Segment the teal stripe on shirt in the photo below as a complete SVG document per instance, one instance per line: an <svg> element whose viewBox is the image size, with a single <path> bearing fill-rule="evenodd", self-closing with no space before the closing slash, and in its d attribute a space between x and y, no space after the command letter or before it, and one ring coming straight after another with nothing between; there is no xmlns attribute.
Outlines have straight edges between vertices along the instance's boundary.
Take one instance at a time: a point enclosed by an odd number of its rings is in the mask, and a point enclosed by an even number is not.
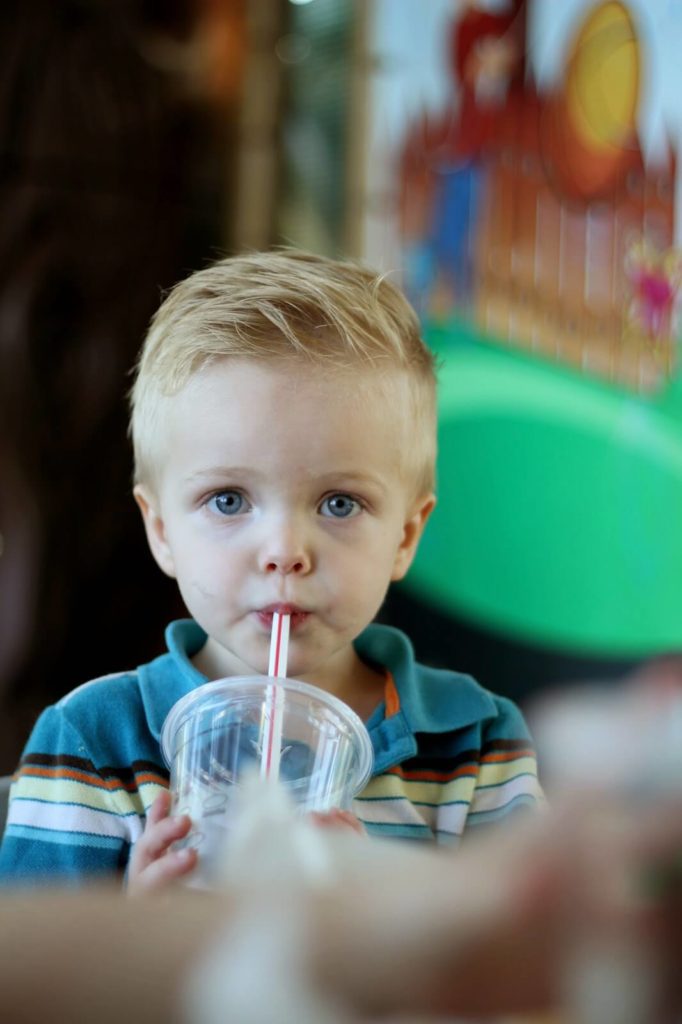
<svg viewBox="0 0 682 1024"><path fill-rule="evenodd" d="M12 825L7 828L6 836L10 838L51 843L63 845L95 847L105 849L119 849L121 842L120 837L108 837L91 833L81 832L64 832L27 826Z"/></svg>

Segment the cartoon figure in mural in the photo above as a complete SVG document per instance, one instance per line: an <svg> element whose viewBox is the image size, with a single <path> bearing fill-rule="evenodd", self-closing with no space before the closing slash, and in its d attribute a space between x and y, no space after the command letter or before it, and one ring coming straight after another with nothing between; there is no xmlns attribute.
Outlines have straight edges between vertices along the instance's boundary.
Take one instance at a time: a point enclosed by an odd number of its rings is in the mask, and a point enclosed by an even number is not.
<svg viewBox="0 0 682 1024"><path fill-rule="evenodd" d="M484 169L480 156L494 135L510 89L522 86L525 70L525 0L512 0L504 12L490 13L473 0L459 0L457 15L452 25L449 48L453 95L458 97L458 106L433 122L426 118L412 131L403 153L402 170L403 185L402 228L405 243L406 287L414 302L423 309L423 296L433 288L432 305L445 309L453 304L465 305L472 293L471 240L476 221Z"/></svg>
<svg viewBox="0 0 682 1024"><path fill-rule="evenodd" d="M464 315L483 334L643 391L653 390L673 369L676 294L680 286L672 256L653 267L628 253L634 239L643 238L647 251L664 253L674 245L676 154L669 144L666 156L647 164L639 138L640 96L642 89L643 45L628 6L616 0L596 3L582 12L560 73L551 88L540 94L527 55L527 26L535 8L522 0L493 15L471 1L459 6L451 29L450 66L459 105L440 117L425 117L408 132L401 163L401 219L406 285L425 320L449 321ZM642 322L633 332L633 314Z"/></svg>

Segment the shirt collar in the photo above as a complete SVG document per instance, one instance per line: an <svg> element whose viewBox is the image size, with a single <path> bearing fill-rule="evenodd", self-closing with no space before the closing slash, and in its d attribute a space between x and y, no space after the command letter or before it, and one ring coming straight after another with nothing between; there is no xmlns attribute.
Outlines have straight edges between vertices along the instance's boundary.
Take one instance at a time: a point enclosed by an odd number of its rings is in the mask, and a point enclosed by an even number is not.
<svg viewBox="0 0 682 1024"><path fill-rule="evenodd" d="M425 667L416 662L412 646L406 635L391 626L372 624L365 629L355 642L355 650L364 660L388 671L386 698L380 714L375 713L367 723L375 752L375 773L416 753L415 733L442 733L466 727L476 722L497 715L492 696L468 675ZM196 669L191 660L206 642L206 633L194 620L185 619L171 622L165 633L168 653L139 668L140 686L148 724L154 737L159 740L164 721L173 705L181 698L207 681L207 677Z"/></svg>
<svg viewBox="0 0 682 1024"><path fill-rule="evenodd" d="M497 712L492 696L469 676L450 671L428 668L417 663L411 643L401 631L389 626L372 624L355 641L356 651L364 660L386 669L389 674L386 697L381 713L375 713L367 723L375 752L374 772L379 772L417 753L416 733L442 733L464 728L482 720L495 717Z"/></svg>
<svg viewBox="0 0 682 1024"><path fill-rule="evenodd" d="M173 705L185 695L208 681L207 677L196 669L191 659L201 648L206 640L206 634L196 622L190 619L172 621L164 632L168 653L139 668L140 689L151 734L159 741L164 721Z"/></svg>

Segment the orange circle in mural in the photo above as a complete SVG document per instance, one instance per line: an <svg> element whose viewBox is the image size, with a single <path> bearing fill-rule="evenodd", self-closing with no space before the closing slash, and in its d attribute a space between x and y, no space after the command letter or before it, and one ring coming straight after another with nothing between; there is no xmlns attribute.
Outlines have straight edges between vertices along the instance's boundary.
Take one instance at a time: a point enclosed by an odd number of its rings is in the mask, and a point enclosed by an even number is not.
<svg viewBox="0 0 682 1024"><path fill-rule="evenodd" d="M638 153L636 124L640 79L640 48L634 23L627 8L621 2L604 2L590 13L580 29L571 49L567 63L563 88L548 106L545 124L548 134L549 153L555 175L570 194L583 199L596 198L614 189Z"/></svg>

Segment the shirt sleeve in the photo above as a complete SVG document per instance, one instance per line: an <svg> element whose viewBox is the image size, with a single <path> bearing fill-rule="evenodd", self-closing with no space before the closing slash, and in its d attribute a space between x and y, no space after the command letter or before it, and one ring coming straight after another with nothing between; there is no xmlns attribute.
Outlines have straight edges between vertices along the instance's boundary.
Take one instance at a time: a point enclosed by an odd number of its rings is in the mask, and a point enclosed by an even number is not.
<svg viewBox="0 0 682 1024"><path fill-rule="evenodd" d="M6 828L0 848L0 885L76 885L95 878L120 873L126 865L131 845L141 831L141 817L133 798L119 780L110 778L94 764L86 744L78 729L69 721L64 708L56 705L46 709L39 718L27 743L11 788Z"/></svg>
<svg viewBox="0 0 682 1024"><path fill-rule="evenodd" d="M498 715L489 721L483 731L478 773L467 820L467 827L493 823L531 807L538 808L546 803L539 781L536 755L529 729L519 708L509 699L495 696Z"/></svg>

